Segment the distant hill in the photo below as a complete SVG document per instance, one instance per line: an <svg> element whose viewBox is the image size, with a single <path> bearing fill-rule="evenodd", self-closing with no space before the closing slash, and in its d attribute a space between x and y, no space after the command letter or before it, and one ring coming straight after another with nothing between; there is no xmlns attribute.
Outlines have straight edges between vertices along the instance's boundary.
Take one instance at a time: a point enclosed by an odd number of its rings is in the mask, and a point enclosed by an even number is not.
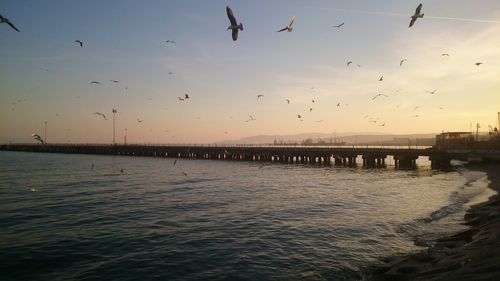
<svg viewBox="0 0 500 281"><path fill-rule="evenodd" d="M421 145L433 145L437 133L415 134L392 134L370 133L329 133L301 133L303 134L283 135L260 135L247 137L236 140L228 140L216 142L219 144L262 144L285 143L301 143L307 140L309 140L315 143L322 140L323 142L330 143L340 143L366 145L404 145L408 144L408 139L413 145L416 142Z"/></svg>

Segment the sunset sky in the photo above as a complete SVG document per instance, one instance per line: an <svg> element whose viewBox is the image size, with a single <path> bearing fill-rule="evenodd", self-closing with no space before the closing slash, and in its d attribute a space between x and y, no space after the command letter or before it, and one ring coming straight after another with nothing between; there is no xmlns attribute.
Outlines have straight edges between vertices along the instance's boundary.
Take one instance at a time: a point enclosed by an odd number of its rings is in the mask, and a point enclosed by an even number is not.
<svg viewBox="0 0 500 281"><path fill-rule="evenodd" d="M116 107L116 142L123 142L126 127L128 142L171 143L205 143L263 134L329 133L335 132L426 133L446 131L468 131L471 124L481 123L481 130L488 131L488 125L497 126L497 113L500 109L500 0L370 1L306 1L209 1L195 0L173 1L94 0L78 1L56 0L1 0L0 13L20 29L19 33L4 24L0 24L0 142L32 142L31 133L44 134L44 121L47 121L47 141L52 142L112 142L112 110ZM228 4L244 28L236 42L232 41L226 9ZM424 18L408 29L410 17L419 3L423 3ZM288 24L291 16L296 16L293 32L275 32ZM107 121L93 112L102 112L108 116ZM178 101L187 92L190 99ZM99 81L101 85L90 85L90 81ZM167 44L165 40L174 40L177 44ZM85 44L81 47L74 40L80 40ZM256 120L247 122L251 114Z"/></svg>

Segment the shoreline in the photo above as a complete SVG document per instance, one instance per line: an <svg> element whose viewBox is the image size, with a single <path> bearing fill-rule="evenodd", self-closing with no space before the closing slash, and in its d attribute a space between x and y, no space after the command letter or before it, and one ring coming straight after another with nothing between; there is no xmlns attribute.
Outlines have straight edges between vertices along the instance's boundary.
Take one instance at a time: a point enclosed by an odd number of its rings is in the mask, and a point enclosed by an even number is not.
<svg viewBox="0 0 500 281"><path fill-rule="evenodd" d="M464 218L464 224L470 228L452 235L438 239L426 250L406 256L389 258L380 266L376 266L372 276L373 280L500 280L500 163L476 163L474 164L466 164L466 168L472 171L486 172L489 183L488 187L498 193L486 201L472 206L467 211Z"/></svg>

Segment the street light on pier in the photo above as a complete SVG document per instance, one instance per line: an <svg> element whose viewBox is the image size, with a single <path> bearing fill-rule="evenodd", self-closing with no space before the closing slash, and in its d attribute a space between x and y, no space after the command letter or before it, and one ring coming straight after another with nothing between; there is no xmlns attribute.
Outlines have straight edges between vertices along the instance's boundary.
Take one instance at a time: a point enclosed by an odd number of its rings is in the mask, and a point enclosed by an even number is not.
<svg viewBox="0 0 500 281"><path fill-rule="evenodd" d="M117 144L115 142L115 122L117 110L114 108L112 109L113 117L113 145Z"/></svg>
<svg viewBox="0 0 500 281"><path fill-rule="evenodd" d="M46 137L47 135L47 121L44 121L45 126L44 133L44 142L47 143Z"/></svg>

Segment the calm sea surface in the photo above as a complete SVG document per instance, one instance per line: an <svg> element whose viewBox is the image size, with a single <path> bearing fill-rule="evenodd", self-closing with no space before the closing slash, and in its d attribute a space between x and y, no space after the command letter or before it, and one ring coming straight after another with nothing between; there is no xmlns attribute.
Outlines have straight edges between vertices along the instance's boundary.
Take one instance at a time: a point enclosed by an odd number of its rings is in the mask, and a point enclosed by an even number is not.
<svg viewBox="0 0 500 281"><path fill-rule="evenodd" d="M0 280L359 280L366 279L365 268L386 256L417 251L430 239L463 229L460 224L465 210L472 201L484 200L490 193L483 173L462 170L445 172L431 170L427 161L422 159L416 171L399 171L390 165L385 169L374 169L273 164L259 168L259 163L245 162L179 159L174 166L174 159L9 152L0 151Z"/></svg>

